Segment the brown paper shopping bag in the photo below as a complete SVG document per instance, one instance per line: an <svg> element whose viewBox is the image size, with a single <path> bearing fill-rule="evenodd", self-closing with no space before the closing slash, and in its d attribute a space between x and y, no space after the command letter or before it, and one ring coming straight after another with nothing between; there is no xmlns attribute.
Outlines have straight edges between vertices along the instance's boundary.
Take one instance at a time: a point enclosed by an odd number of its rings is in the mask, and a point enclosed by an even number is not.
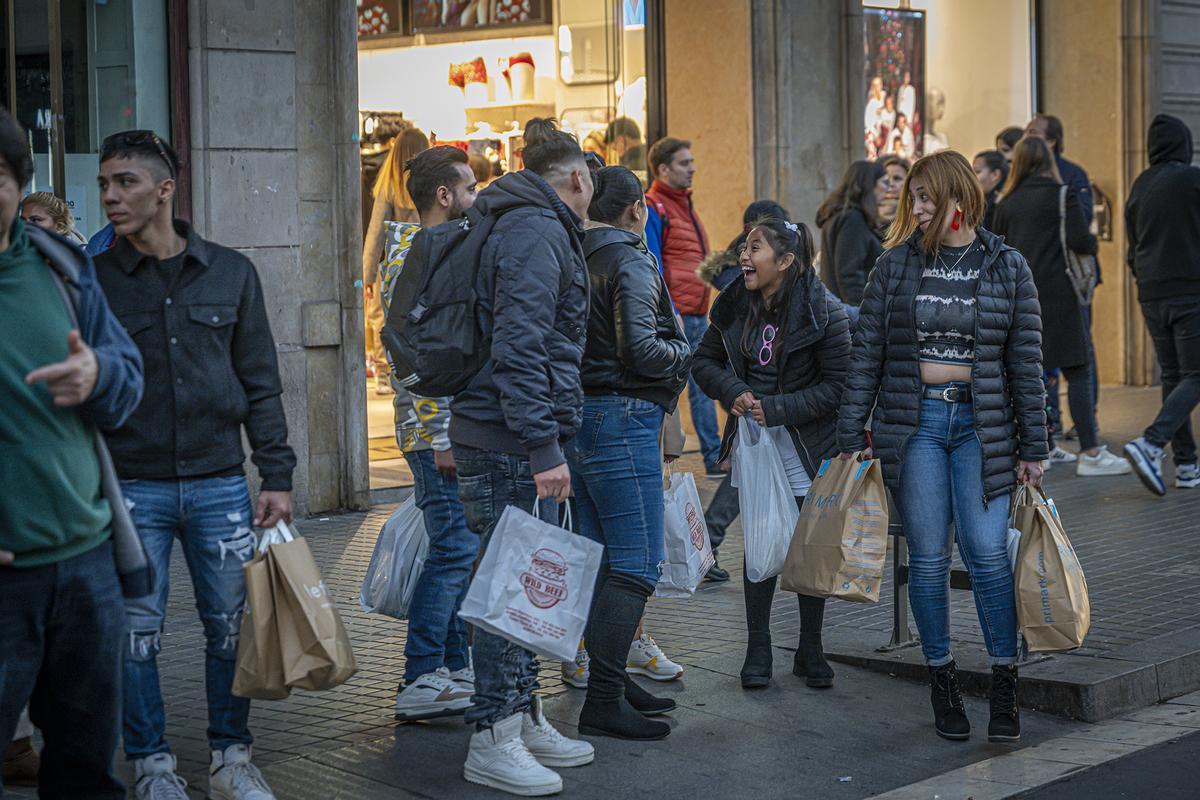
<svg viewBox="0 0 1200 800"><path fill-rule="evenodd" d="M880 461L834 458L822 463L802 506L798 524L790 545L782 575L782 586L786 590L819 597L836 597L857 602L878 602L886 558L889 514Z"/></svg>
<svg viewBox="0 0 1200 800"><path fill-rule="evenodd" d="M1086 581L1078 558L1066 534L1056 507L1041 490L1022 485L1014 497L1014 526L1021 532L1014 578L1018 622L1031 652L1062 651L1081 646L1090 627L1090 603Z"/></svg>
<svg viewBox="0 0 1200 800"><path fill-rule="evenodd" d="M271 568L264 553L260 553L243 565L246 585L246 597L239 638L233 694L240 697L256 699L284 699L290 694L284 678L282 655L279 644L271 583Z"/></svg>

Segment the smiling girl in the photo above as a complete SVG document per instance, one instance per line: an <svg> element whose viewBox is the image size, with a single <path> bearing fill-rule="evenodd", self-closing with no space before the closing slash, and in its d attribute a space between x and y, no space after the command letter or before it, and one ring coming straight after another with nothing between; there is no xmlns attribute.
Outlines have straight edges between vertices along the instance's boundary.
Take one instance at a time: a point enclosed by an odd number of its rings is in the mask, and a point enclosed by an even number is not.
<svg viewBox="0 0 1200 800"><path fill-rule="evenodd" d="M830 294L813 269L813 242L807 226L769 218L754 225L738 257L743 273L718 296L712 308L710 325L693 357L693 377L706 394L719 400L730 413L722 443L721 460L727 459L734 445L737 417L749 415L772 436L780 450L795 500L800 505L822 460L836 454L835 425L850 350L849 323L840 303ZM743 577L748 635L747 654L740 674L743 689L767 687L772 675L770 612L777 579L753 582ZM825 599L800 595L800 639L792 671L813 688L831 687L835 675L824 658L821 636Z"/></svg>

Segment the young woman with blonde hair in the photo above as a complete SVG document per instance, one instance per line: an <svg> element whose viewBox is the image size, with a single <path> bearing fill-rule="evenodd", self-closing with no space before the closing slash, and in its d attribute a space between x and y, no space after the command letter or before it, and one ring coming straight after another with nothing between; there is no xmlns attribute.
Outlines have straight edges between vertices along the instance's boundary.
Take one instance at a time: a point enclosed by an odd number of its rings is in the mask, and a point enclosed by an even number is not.
<svg viewBox="0 0 1200 800"><path fill-rule="evenodd" d="M49 192L35 192L25 197L21 204L21 217L26 222L63 235L82 247L88 241L74 226L70 208L64 200Z"/></svg>

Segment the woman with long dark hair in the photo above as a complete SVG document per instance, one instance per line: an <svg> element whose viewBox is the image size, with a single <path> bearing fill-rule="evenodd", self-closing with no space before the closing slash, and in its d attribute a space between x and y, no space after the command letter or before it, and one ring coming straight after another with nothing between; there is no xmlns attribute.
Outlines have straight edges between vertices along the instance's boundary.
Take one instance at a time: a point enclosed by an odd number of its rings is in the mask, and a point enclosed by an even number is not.
<svg viewBox="0 0 1200 800"><path fill-rule="evenodd" d="M868 276L883 248L879 233L879 206L888 189L888 179L884 165L874 161L855 161L847 170L840 184L826 199L818 211L816 222L821 232L821 273L826 284L843 302L856 306L861 303Z"/></svg>
<svg viewBox="0 0 1200 800"><path fill-rule="evenodd" d="M1079 254L1095 254L1097 246L1074 190L1064 186L1051 149L1042 139L1027 137L1017 145L1005 190L996 210L993 229L1027 258L1036 284L1043 315L1042 361L1047 370L1059 369L1068 382L1068 404L1079 438L1080 451L1075 472L1081 476L1125 475L1132 471L1128 461L1108 451L1099 441L1090 354L1091 332L1084 312L1069 278L1060 225L1065 228L1066 247ZM1067 461L1071 455L1061 450L1053 455L1055 461Z"/></svg>
<svg viewBox="0 0 1200 800"><path fill-rule="evenodd" d="M776 219L761 220L749 233L739 255L743 274L716 298L710 316L710 326L694 356L693 376L705 393L719 400L730 415L723 438L721 460L727 458L735 445L737 418L748 414L778 444L797 505L801 504L821 461L837 453L834 431L850 347L849 323L840 303L830 294L813 269L813 242L807 226ZM740 675L743 689L766 687L772 676L770 616L777 578L754 583L743 577L748 635L747 653ZM825 599L799 595L800 637L792 671L814 689L832 686L834 674L824 657L821 639Z"/></svg>
<svg viewBox="0 0 1200 800"><path fill-rule="evenodd" d="M871 419L874 448L902 520L910 557L909 596L931 678L931 696L937 733L948 739L967 739L970 733L949 638L950 527L953 522L960 553L970 573L985 643L992 662L990 741L1016 741L1020 734L1017 700L1017 625L1013 578L1006 547L1011 494L1018 479L1039 486L1047 450L1041 364L1041 316L1033 277L1023 256L980 225L984 211L983 192L969 162L960 154L947 149L917 160L904 184L899 211L867 288L856 333L838 425L838 445L844 457L871 457L866 428Z"/></svg>
<svg viewBox="0 0 1200 800"><path fill-rule="evenodd" d="M676 320L665 282L642 239L647 213L640 182L628 168L611 165L592 174L596 189L589 208L590 223L583 242L591 287L587 339L580 373L584 396L581 426L568 452L581 534L604 545L605 555L585 638L590 660L586 699L579 718L581 733L642 740L660 739L671 733L668 724L645 717L670 711L676 703L651 696L626 677L627 658L647 601L654 590L664 555L664 506L659 437L665 415L673 412L686 382L691 361L690 348Z"/></svg>

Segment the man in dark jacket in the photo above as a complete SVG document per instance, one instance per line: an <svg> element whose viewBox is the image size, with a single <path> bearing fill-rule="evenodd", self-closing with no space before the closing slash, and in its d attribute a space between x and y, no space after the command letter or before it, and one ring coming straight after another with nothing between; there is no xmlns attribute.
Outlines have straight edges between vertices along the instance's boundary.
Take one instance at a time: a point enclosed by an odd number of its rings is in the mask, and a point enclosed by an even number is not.
<svg viewBox="0 0 1200 800"><path fill-rule="evenodd" d="M1160 412L1141 437L1126 445L1125 451L1144 483L1155 493L1162 496L1166 491L1162 472L1163 448L1171 442L1178 488L1200 488L1200 472L1189 416L1200 400L1200 169L1192 165L1194 140L1186 124L1173 116L1158 114L1150 126L1148 140L1150 167L1135 180L1125 207L1128 263L1136 278L1140 302L1162 371L1163 403Z"/></svg>
<svg viewBox="0 0 1200 800"><path fill-rule="evenodd" d="M6 409L0 416L0 557L0 742L7 748L26 704L44 737L39 785L42 797L124 798L124 791L111 769L119 733L121 645L124 640L123 605L112 543L112 509L102 492L102 470L94 446L93 429L110 430L120 425L139 402L143 387L142 361L135 346L110 312L87 255L61 237L62 251L77 257L77 330L42 249L54 234L43 232L35 239L17 215L21 196L34 171L25 133L6 111L0 111L0 381ZM34 760L24 741L26 760Z"/></svg>
<svg viewBox="0 0 1200 800"><path fill-rule="evenodd" d="M136 525L158 578L154 594L126 603L129 646L124 658L124 748L135 767L136 798L186 798L165 734L165 720L156 662L166 610L171 549L177 536L184 548L207 641L205 662L211 757L208 795L229 800L267 800L273 796L250 760L249 701L231 694L245 590L242 563L252 558L256 543L252 527L268 528L291 519L291 476L296 458L288 445L277 360L258 274L249 260L237 252L205 240L171 213L178 162L169 146L151 131L129 131L108 137L101 148L99 182L102 200L117 237L113 247L97 257L97 274L113 310L133 338L155 380L147 385L146 397L125 426L110 438L111 451ZM263 482L253 511L243 466L243 426Z"/></svg>
<svg viewBox="0 0 1200 800"><path fill-rule="evenodd" d="M532 120L526 128L523 170L503 176L479 194L474 209L498 217L483 249L476 282L477 321L489 359L451 405L450 435L459 477L459 491L469 527L481 535L483 550L507 505L530 511L537 505L543 521L557 521L557 503L566 502L572 481L562 448L579 430L583 394L579 375L588 319L588 275L582 247L583 223L593 192L593 181L578 144L549 120ZM593 760L592 745L563 738L544 718L533 694L537 684L537 660L532 652L478 627L474 635L475 697L464 719L476 725L463 771L466 780L524 796L561 792L562 779L547 766L579 766Z"/></svg>

